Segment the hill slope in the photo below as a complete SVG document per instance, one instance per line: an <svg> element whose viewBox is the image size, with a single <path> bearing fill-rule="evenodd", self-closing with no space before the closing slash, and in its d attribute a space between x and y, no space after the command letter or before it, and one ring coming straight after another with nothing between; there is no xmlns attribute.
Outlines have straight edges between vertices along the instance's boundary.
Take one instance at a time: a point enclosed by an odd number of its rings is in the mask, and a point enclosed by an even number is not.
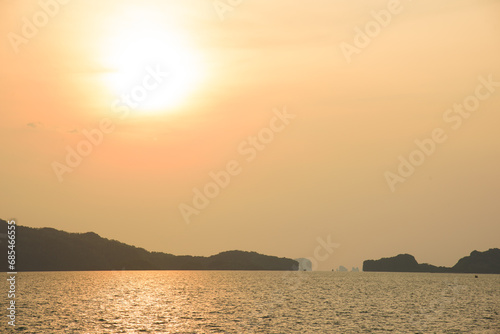
<svg viewBox="0 0 500 334"><path fill-rule="evenodd" d="M444 267L438 267L428 264L419 264L412 255L406 254L402 254L389 258L384 258L377 260L367 260L363 262L363 271L399 272L429 272L452 273L491 273L500 274L500 249L495 248L484 252L474 251L468 256L461 259L452 268Z"/></svg>
<svg viewBox="0 0 500 334"><path fill-rule="evenodd" d="M94 270L297 270L298 262L291 259L263 255L255 252L229 251L208 257L192 256L178 256L166 253L152 252L116 241L103 238L93 232L83 233L70 233L50 228L33 228L16 225L16 271L71 271ZM7 252L7 222L0 219L0 252L6 256ZM0 262L0 271L7 271L7 260Z"/></svg>

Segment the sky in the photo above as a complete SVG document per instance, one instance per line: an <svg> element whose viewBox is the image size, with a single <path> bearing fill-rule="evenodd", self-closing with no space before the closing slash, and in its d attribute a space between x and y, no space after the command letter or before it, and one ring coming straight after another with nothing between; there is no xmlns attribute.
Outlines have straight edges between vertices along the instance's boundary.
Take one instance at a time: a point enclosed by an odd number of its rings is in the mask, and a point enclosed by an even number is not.
<svg viewBox="0 0 500 334"><path fill-rule="evenodd" d="M364 260L410 253L420 262L449 266L472 251L499 247L500 181L500 1L490 0L397 1L319 0L309 3L255 0L228 1L90 0L0 0L0 176L0 217L31 227L51 227L71 232L92 232L152 251L205 256L236 249L292 258L311 258L317 270L330 270L339 266L361 267Z"/></svg>

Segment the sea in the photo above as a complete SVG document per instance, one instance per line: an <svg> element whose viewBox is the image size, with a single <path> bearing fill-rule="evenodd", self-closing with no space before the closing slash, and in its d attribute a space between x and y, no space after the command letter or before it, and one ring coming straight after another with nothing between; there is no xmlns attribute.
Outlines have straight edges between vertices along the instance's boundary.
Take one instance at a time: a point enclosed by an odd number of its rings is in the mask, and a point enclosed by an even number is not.
<svg viewBox="0 0 500 334"><path fill-rule="evenodd" d="M481 333L500 334L500 275L448 274L416 273L330 272L197 271L94 271L90 272L25 272L16 274L16 303L15 326L9 325L7 315L7 284L2 285L0 302L3 313L0 326L1 333L266 333Z"/></svg>

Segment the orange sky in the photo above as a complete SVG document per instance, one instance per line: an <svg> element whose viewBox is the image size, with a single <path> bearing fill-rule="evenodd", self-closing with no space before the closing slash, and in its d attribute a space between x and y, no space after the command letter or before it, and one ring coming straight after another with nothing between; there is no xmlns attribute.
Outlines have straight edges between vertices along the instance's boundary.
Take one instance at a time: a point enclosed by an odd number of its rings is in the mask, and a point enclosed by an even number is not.
<svg viewBox="0 0 500 334"><path fill-rule="evenodd" d="M499 247L500 145L498 126L500 122L500 3L494 0L396 1L317 1L313 4L299 4L286 1L243 0L233 7L220 0L216 9L210 1L28 1L0 1L0 104L0 171L1 175L0 218L18 218L18 224L36 227L48 226L73 232L92 232L151 250L180 254L209 255L233 248L289 257L316 257L320 269L328 270L339 265L361 266L363 260L410 252L421 262L450 266L471 251ZM387 172L398 175L399 159L419 158L417 141L427 142L436 127L446 137L403 182L388 183ZM225 170L232 161L238 170L205 208L195 208L193 189L203 190L212 180L210 173ZM327 238L341 245L330 255L317 257L314 250ZM74 168L66 164L67 149L90 151ZM96 133L93 145L85 147L86 133ZM179 207L192 207L187 224ZM283 121L276 117L285 110L295 117ZM472 112L453 110L455 104L465 104ZM250 137L262 135L255 147ZM369 36L356 36L368 28Z"/></svg>

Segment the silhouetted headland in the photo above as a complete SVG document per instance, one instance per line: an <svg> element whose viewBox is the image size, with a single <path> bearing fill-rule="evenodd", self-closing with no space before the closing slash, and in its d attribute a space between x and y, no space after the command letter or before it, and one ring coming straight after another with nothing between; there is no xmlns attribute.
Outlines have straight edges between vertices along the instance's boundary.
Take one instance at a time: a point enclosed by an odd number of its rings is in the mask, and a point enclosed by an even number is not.
<svg viewBox="0 0 500 334"><path fill-rule="evenodd" d="M71 233L51 228L33 228L16 225L16 271L64 271L109 270L297 270L299 266L297 261L291 259L259 254L255 252L237 251L227 251L209 257L195 256L179 256L158 252L150 252L144 249L101 237L94 232L82 233ZM0 219L0 236L6 236L7 230L7 222ZM3 254L7 254L7 238L0 238L0 248ZM0 271L7 271L7 261L1 261Z"/></svg>
<svg viewBox="0 0 500 334"><path fill-rule="evenodd" d="M484 252L474 251L468 256L461 259L452 267L439 267L425 263L419 264L413 256L408 254L400 254L394 257L384 258L377 260L367 260L363 262L363 271L392 272L422 272L445 273L483 273L500 274L500 249L494 248Z"/></svg>

